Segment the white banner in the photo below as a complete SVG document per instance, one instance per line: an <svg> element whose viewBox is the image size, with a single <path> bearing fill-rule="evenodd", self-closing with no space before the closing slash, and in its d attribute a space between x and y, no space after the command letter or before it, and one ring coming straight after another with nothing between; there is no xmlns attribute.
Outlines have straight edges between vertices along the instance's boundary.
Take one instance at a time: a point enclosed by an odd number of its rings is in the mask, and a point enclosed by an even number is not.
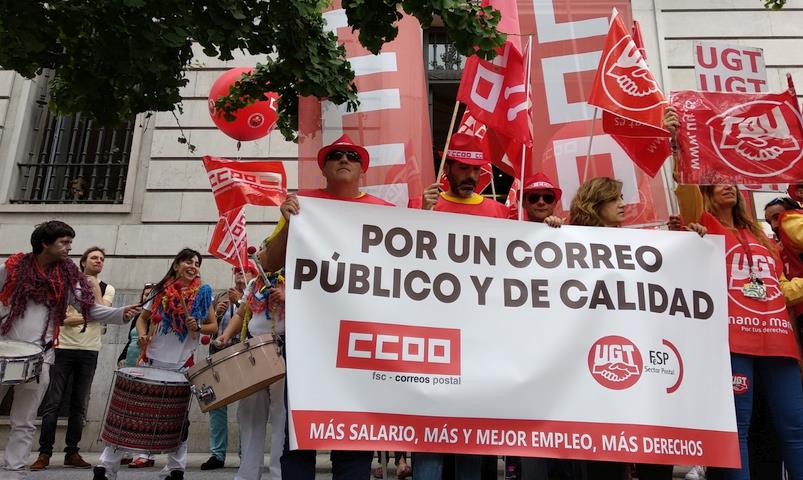
<svg viewBox="0 0 803 480"><path fill-rule="evenodd" d="M290 222L287 258L287 355L291 448L424 451L594 459L688 465L737 466L739 462L727 334L724 243L720 236L697 237L694 233L579 227L548 228L541 224L305 198L300 198L301 213Z"/></svg>
<svg viewBox="0 0 803 480"><path fill-rule="evenodd" d="M694 41L693 49L695 76L698 90L722 92L768 92L766 67L763 55L763 49L759 48L700 41Z"/></svg>

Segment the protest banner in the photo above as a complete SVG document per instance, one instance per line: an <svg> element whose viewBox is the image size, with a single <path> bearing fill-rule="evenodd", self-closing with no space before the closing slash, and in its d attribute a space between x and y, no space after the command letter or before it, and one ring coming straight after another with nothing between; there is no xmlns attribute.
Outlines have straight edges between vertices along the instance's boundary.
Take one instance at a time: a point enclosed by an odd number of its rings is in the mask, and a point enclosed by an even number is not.
<svg viewBox="0 0 803 480"><path fill-rule="evenodd" d="M747 92L758 93L767 91L767 75L762 49L758 48L699 41L695 41L693 46L694 50L694 66L697 89L704 91L735 92Z"/></svg>
<svg viewBox="0 0 803 480"><path fill-rule="evenodd" d="M549 228L541 224L301 198L300 212L290 223L287 257L287 358L291 448L320 449L421 451L588 459L666 464L696 464L735 467L739 462L727 333L728 325L723 238L716 236L698 237L691 233L579 227Z"/></svg>

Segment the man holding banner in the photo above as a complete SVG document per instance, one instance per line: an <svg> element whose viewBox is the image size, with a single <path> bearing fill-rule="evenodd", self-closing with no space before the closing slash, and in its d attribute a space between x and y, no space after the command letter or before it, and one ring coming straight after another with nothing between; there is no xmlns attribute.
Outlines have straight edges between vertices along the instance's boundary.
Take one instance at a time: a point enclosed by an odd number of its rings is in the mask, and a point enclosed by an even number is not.
<svg viewBox="0 0 803 480"><path fill-rule="evenodd" d="M392 204L371 195L360 192L359 187L360 179L369 167L370 158L366 148L355 144L344 134L333 143L320 149L317 156L318 164L327 183L324 189L299 191L298 195L325 199L376 205L392 206ZM288 236L288 225L291 215L298 215L300 211L297 196L290 195L280 208L282 215L276 228L268 240L267 252L262 266L267 271L274 272L284 267ZM364 480L370 477L373 451L355 451L331 450L334 478L345 480ZM281 459L282 478L288 480L315 480L315 450L291 450L289 435L286 435L284 452ZM286 391L296 387L295 379L289 375L286 379ZM289 414L291 405L288 405L287 429L293 429L293 419ZM293 340L289 339L289 348L293 348ZM286 355L288 346L284 349Z"/></svg>
<svg viewBox="0 0 803 480"><path fill-rule="evenodd" d="M506 207L492 199L487 198L475 192L475 188L480 178L482 167L488 164L479 141L475 136L462 133L455 133L451 138L446 155L444 172L449 182L449 191L439 193L440 183L434 183L425 190L423 197L423 209L499 218L507 218L508 212Z"/></svg>

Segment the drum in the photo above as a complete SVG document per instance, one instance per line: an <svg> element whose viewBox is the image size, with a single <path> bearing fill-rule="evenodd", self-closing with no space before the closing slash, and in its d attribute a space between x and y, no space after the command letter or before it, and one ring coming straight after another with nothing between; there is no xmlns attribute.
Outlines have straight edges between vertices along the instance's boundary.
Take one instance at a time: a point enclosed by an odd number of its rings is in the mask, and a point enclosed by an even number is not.
<svg viewBox="0 0 803 480"><path fill-rule="evenodd" d="M38 377L41 372L44 353L42 348L33 343L21 341L1 339L0 342L0 385L10 385L26 383Z"/></svg>
<svg viewBox="0 0 803 480"><path fill-rule="evenodd" d="M187 370L187 377L192 385L192 390L198 400L201 411L206 412L234 402L265 388L284 377L285 365L276 342L271 334L264 334L244 341L229 347L210 356Z"/></svg>
<svg viewBox="0 0 803 480"><path fill-rule="evenodd" d="M179 372L153 368L128 367L116 371L111 395L101 435L104 442L110 445L134 451L150 453L162 453L176 451L182 440L182 432L191 400L190 387L184 375Z"/></svg>

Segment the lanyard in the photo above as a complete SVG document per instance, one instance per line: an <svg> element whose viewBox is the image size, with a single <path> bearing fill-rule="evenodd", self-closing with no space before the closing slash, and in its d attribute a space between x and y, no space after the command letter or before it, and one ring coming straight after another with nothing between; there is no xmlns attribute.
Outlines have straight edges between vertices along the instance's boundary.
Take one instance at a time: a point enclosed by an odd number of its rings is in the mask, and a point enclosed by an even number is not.
<svg viewBox="0 0 803 480"><path fill-rule="evenodd" d="M753 262L752 255L750 251L749 244L745 236L743 229L737 229L737 233L736 235L742 247L744 253L747 258L750 274L753 275L754 273L754 268Z"/></svg>

